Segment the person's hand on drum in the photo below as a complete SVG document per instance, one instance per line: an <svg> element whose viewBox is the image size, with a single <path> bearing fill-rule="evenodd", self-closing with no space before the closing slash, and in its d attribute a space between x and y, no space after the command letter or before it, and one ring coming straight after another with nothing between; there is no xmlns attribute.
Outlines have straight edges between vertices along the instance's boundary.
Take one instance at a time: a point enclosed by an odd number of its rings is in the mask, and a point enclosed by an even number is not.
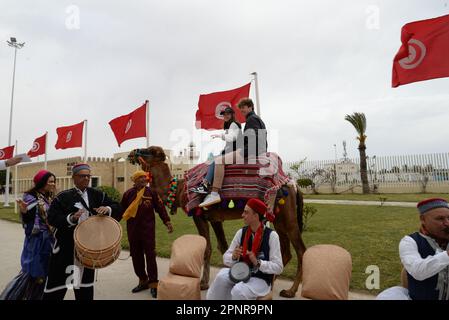
<svg viewBox="0 0 449 320"><path fill-rule="evenodd" d="M234 250L232 254L232 259L235 260L239 260L242 254L242 246L237 246Z"/></svg>
<svg viewBox="0 0 449 320"><path fill-rule="evenodd" d="M17 199L16 201L19 207L21 213L24 214L27 212L27 206L26 202L25 202L21 199Z"/></svg>
<svg viewBox="0 0 449 320"><path fill-rule="evenodd" d="M173 227L170 221L166 222L165 224L168 230L168 233L172 233L173 231Z"/></svg>
<svg viewBox="0 0 449 320"><path fill-rule="evenodd" d="M77 223L77 222L82 214L87 210L84 209L79 209L79 210L71 215L70 219L72 222L73 223Z"/></svg>
<svg viewBox="0 0 449 320"><path fill-rule="evenodd" d="M255 267L258 263L257 259L255 255L252 251L248 251L247 254L248 257L251 262Z"/></svg>
<svg viewBox="0 0 449 320"><path fill-rule="evenodd" d="M102 206L98 208L94 208L95 211L100 215L109 215L109 208L104 206Z"/></svg>

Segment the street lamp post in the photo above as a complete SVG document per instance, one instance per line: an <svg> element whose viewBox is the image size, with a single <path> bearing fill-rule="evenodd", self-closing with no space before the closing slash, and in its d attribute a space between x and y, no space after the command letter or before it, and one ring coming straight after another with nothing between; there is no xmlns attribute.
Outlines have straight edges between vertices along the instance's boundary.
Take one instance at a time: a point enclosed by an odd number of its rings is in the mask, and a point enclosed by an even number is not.
<svg viewBox="0 0 449 320"><path fill-rule="evenodd" d="M16 39L17 38L11 37L9 42L8 40L7 43L9 46L14 48L14 60L13 75L12 86L11 101L10 114L9 129L8 146L12 145L11 144L12 129L13 109L14 94L15 74L16 62L17 50L22 48L23 47L25 43L18 43ZM8 166L6 173L6 180L5 185L6 183L4 202L4 207L9 207L9 185L10 173L10 169Z"/></svg>

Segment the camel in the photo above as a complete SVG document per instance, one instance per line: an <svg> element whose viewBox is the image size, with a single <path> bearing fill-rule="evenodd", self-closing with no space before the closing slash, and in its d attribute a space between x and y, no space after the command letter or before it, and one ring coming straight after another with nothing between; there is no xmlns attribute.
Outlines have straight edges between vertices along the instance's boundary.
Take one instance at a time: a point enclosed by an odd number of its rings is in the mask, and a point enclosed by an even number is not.
<svg viewBox="0 0 449 320"><path fill-rule="evenodd" d="M283 297L291 298L295 296L302 278L302 258L306 248L301 235L303 224L302 216L303 210L303 197L296 184L288 184L288 194L285 200L285 204L279 207L279 211L273 223L275 229L279 236L284 267L291 260L292 256L290 249L291 242L296 253L298 262L295 279L291 288L282 290L279 294ZM217 238L218 248L222 254L228 249L228 244L224 233L223 224L224 220L240 219L243 211L241 208L219 208L211 207L206 214L192 216L199 234L207 239L207 244L204 259L204 265L201 283L201 290L209 289L210 261L212 251L209 228L209 222ZM152 146L145 149L136 149L130 152L128 159L132 164L140 164L143 170L151 173L151 186L159 195L165 204L167 200L169 192L169 185L172 179L169 167L165 162L166 156L162 148L157 146ZM178 208L183 208L187 202L187 195L184 189L184 180L180 179L176 188L173 204L170 209L170 214L175 214Z"/></svg>

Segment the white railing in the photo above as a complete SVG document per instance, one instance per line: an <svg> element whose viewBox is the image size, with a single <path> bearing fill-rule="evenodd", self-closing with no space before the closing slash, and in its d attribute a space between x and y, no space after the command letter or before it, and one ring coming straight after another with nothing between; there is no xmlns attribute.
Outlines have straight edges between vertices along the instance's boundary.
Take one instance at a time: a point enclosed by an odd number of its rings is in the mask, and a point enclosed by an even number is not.
<svg viewBox="0 0 449 320"><path fill-rule="evenodd" d="M395 156L367 156L367 174L371 191L378 192L449 192L449 153L405 155ZM300 162L285 162L283 166L284 171L290 174L293 179L311 179L302 181L312 183L309 187L302 188L311 191L338 193L348 191L357 192L361 191L360 158L350 159L345 159L333 160L303 161L295 172L291 166Z"/></svg>

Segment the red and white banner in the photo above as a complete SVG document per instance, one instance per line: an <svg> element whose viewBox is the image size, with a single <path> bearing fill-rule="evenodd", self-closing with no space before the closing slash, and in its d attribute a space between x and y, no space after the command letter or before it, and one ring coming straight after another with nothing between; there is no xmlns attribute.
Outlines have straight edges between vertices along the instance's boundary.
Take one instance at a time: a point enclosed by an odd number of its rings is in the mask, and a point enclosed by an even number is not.
<svg viewBox="0 0 449 320"><path fill-rule="evenodd" d="M235 116L237 121L243 124L246 120L237 107L238 102L243 98L248 98L249 96L251 82L241 87L231 90L200 95L198 105L198 109L196 113L196 128L201 129L199 128L211 130L223 129L223 116L219 114L227 107L231 107L235 112Z"/></svg>
<svg viewBox="0 0 449 320"><path fill-rule="evenodd" d="M14 150L15 146L11 146L0 149L0 160L7 160L13 157L14 155Z"/></svg>
<svg viewBox="0 0 449 320"><path fill-rule="evenodd" d="M392 80L392 87L396 87L409 83L443 77L449 77L449 15L443 16L431 19L418 21L409 23L403 26L401 34L401 39L402 45L394 58Z"/></svg>
<svg viewBox="0 0 449 320"><path fill-rule="evenodd" d="M143 105L130 113L116 118L110 121L109 124L114 134L117 141L119 147L124 141L136 138L142 137L146 137L147 135L146 121L147 117L146 102Z"/></svg>
<svg viewBox="0 0 449 320"><path fill-rule="evenodd" d="M46 142L47 134L46 132L43 136L39 137L34 140L32 148L27 153L30 158L45 154L46 148Z"/></svg>
<svg viewBox="0 0 449 320"><path fill-rule="evenodd" d="M77 124L69 126L61 127L57 128L56 130L58 137L55 147L57 149L64 149L71 148L82 147L83 137L84 121Z"/></svg>

